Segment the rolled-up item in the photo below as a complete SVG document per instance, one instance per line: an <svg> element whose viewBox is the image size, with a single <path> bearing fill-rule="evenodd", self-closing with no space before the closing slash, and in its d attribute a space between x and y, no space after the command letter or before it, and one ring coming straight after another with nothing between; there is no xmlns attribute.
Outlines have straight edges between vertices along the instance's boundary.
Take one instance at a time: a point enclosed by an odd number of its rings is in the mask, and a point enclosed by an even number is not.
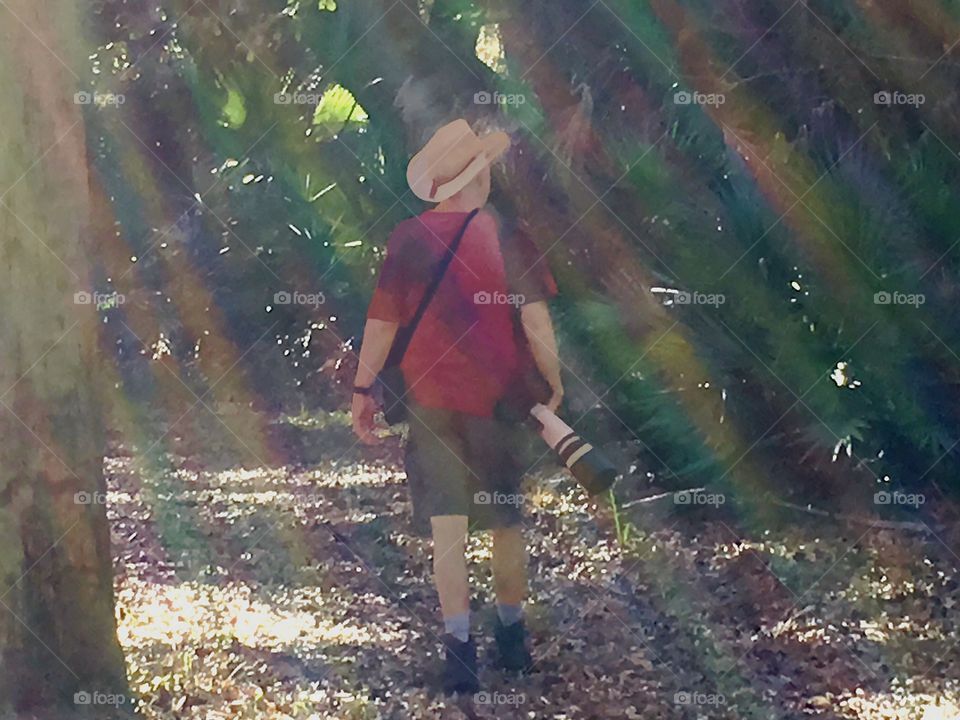
<svg viewBox="0 0 960 720"><path fill-rule="evenodd" d="M540 425L539 432L544 441L557 453L562 461L589 495L593 496L608 490L613 484L617 475L617 470L605 455L581 437L566 423L542 404L536 404L530 412Z"/></svg>

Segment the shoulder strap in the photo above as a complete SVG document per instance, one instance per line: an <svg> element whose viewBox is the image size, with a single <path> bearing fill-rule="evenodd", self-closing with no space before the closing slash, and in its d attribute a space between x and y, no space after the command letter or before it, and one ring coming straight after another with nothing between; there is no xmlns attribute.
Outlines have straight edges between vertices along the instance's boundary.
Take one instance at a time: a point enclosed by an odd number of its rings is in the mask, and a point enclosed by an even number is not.
<svg viewBox="0 0 960 720"><path fill-rule="evenodd" d="M419 323L424 315L451 263L470 223L480 210L478 208L471 211L452 243L448 246L445 254L438 266L433 278L426 289L419 305L409 324L404 329L403 337L398 339L398 343L393 349L394 360L397 364L402 359Z"/></svg>

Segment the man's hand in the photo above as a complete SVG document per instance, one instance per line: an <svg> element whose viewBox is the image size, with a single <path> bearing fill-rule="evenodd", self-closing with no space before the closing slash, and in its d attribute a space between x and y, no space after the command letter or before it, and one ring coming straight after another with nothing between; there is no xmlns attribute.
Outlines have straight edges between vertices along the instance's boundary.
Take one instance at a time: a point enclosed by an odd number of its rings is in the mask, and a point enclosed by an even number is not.
<svg viewBox="0 0 960 720"><path fill-rule="evenodd" d="M558 385L553 388L550 400L546 403L546 407L553 413L556 414L563 400L564 392L562 385Z"/></svg>
<svg viewBox="0 0 960 720"><path fill-rule="evenodd" d="M355 394L352 398L352 407L351 411L353 431L364 444L371 445L381 444L382 439L375 434L377 427L374 417L377 410L377 404L374 398L369 395Z"/></svg>
<svg viewBox="0 0 960 720"><path fill-rule="evenodd" d="M398 328L397 323L368 318L365 326L363 340L358 359L357 373L354 382L354 388L369 388L374 385L378 374L384 365ZM379 444L382 439L373 433L377 428L374 418L377 410L377 401L367 392L353 394L351 412L353 430L361 441L369 445Z"/></svg>
<svg viewBox="0 0 960 720"><path fill-rule="evenodd" d="M555 414L561 403L564 395L560 372L560 364L555 336L548 308L545 300L522 305L521 312L522 325L537 367L552 389L551 399L544 405Z"/></svg>

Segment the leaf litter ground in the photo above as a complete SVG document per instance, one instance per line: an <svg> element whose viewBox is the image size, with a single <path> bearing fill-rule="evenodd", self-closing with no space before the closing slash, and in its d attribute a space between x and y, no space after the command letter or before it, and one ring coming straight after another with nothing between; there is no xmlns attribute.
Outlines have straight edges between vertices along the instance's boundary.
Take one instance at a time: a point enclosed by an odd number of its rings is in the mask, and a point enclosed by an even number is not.
<svg viewBox="0 0 960 720"><path fill-rule="evenodd" d="M490 667L492 608L488 538L472 536L469 554L484 695L449 699L437 691L441 623L431 576L430 544L409 533L409 510L396 440L374 450L354 447L342 420L306 430L282 423L276 428L286 461L267 463L222 449L177 446L172 453L146 459L118 441L107 464L120 636L140 711L149 720L240 718L282 719L548 718L553 719L821 718L951 720L960 716L957 556L948 538L800 517L788 527L747 532L722 512L682 512L669 497L619 521L619 538L609 506L590 503L564 473L547 465L538 467L525 487L531 582L528 621L532 634L535 671L525 678L508 678Z"/></svg>

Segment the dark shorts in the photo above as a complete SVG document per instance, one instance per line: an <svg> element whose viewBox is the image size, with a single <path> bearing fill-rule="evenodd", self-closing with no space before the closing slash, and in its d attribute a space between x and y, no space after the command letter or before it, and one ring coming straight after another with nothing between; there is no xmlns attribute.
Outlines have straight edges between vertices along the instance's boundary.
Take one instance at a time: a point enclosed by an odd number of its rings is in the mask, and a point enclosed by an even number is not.
<svg viewBox="0 0 960 720"><path fill-rule="evenodd" d="M411 404L408 416L410 428L405 457L405 467L413 508L413 532L428 537L431 533L430 517L444 515L467 515L469 530L485 530L520 525L523 496L520 491L521 480L528 467L524 462L529 459L523 427L505 425L490 417L483 417Z"/></svg>

